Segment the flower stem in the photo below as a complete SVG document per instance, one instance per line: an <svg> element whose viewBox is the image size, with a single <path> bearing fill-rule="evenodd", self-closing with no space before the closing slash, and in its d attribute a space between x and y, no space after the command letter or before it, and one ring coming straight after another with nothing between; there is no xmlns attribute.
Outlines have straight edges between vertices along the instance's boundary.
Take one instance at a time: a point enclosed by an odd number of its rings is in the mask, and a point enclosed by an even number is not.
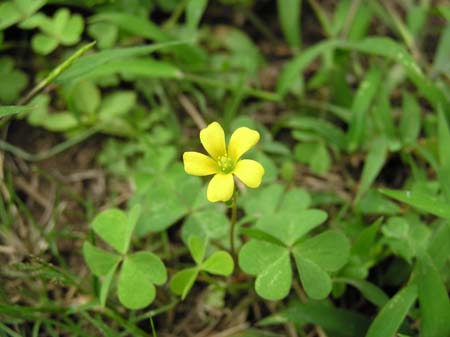
<svg viewBox="0 0 450 337"><path fill-rule="evenodd" d="M235 228L237 217L237 194L236 192L233 196L231 206L231 217L230 222L231 220L230 237L230 251L234 261L237 262L237 260L235 248Z"/></svg>

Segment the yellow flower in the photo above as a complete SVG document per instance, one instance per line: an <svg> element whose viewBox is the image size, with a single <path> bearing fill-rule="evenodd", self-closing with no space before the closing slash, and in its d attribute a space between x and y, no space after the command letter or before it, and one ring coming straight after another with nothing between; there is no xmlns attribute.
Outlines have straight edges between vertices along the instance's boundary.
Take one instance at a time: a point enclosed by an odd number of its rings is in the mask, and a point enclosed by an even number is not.
<svg viewBox="0 0 450 337"><path fill-rule="evenodd" d="M208 186L207 194L207 198L210 202L227 201L231 199L234 191L234 180L233 175L237 176L245 185L251 188L255 188L260 185L264 171L263 166L256 161L247 159L240 159L242 155L255 145L261 137L257 131L244 127L239 128L232 134L227 148L225 142L225 136L224 131L218 122L213 122L205 128L200 131L200 140L210 157L197 152L187 152L183 153L184 168L187 173L196 176L201 176L214 175Z"/></svg>

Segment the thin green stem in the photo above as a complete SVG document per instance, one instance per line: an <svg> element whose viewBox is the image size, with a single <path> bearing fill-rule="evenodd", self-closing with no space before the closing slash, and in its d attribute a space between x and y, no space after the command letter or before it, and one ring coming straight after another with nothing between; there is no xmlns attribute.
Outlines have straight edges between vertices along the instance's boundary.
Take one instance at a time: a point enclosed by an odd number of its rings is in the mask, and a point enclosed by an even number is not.
<svg viewBox="0 0 450 337"><path fill-rule="evenodd" d="M230 234L230 251L233 258L236 263L237 258L236 260L235 240L235 231L237 216L237 196L236 192L233 196L232 200L231 209L231 216L230 223L231 221Z"/></svg>

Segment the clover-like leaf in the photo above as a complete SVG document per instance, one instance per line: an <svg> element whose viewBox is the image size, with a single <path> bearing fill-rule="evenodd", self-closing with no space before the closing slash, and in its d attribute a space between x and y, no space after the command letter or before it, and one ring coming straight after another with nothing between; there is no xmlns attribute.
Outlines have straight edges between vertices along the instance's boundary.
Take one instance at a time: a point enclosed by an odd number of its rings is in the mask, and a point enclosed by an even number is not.
<svg viewBox="0 0 450 337"><path fill-rule="evenodd" d="M327 217L327 213L320 210L311 209L309 210L303 210L296 212L281 212L267 216L259 220L256 227L270 234L281 241L287 246L291 246L310 231L325 221Z"/></svg>
<svg viewBox="0 0 450 337"><path fill-rule="evenodd" d="M0 31L23 20L31 15L41 8L42 6L46 4L46 0L23 0L19 1L5 1L0 4L0 13L3 13L0 16Z"/></svg>
<svg viewBox="0 0 450 337"><path fill-rule="evenodd" d="M282 254L276 259L266 266L265 270L257 276L255 284L255 291L261 296L269 300L278 300L287 296L291 287L292 277L292 272L289 252L285 249Z"/></svg>
<svg viewBox="0 0 450 337"><path fill-rule="evenodd" d="M247 215L255 216L259 218L264 218L269 215L279 212L294 212L308 208L310 206L311 200L310 196L305 190L297 188L293 188L285 192L285 187L279 184L272 184L264 188L259 189L245 196L242 200L243 206Z"/></svg>
<svg viewBox="0 0 450 337"><path fill-rule="evenodd" d="M101 285L99 297L100 302L101 306L105 306L108 293L118 264L113 268L104 276L103 281Z"/></svg>
<svg viewBox="0 0 450 337"><path fill-rule="evenodd" d="M331 279L327 273L320 267L312 261L302 257L300 254L294 254L296 263L299 273L302 284L308 296L314 299L322 299L328 296L332 289Z"/></svg>
<svg viewBox="0 0 450 337"><path fill-rule="evenodd" d="M230 225L229 220L219 206L214 205L204 209L195 211L188 216L183 225L181 235L184 242L187 242L189 237L194 234L209 239L219 239L224 237L228 232ZM205 200L204 194L198 193L203 196L202 200Z"/></svg>
<svg viewBox="0 0 450 337"><path fill-rule="evenodd" d="M67 45L73 45L79 42L84 28L84 22L82 16L78 14L72 15L67 8L63 8L56 11L52 19L41 13L38 13L24 21L21 25L22 28L29 29L39 28L41 32L36 34L33 38L32 42L32 46L35 51L43 55L47 55L57 48L58 44Z"/></svg>
<svg viewBox="0 0 450 337"><path fill-rule="evenodd" d="M128 216L122 211L118 209L110 209L102 212L96 216L92 223L92 226L94 230L102 239L119 252L123 254L127 253L132 233L135 227L138 216L140 212L140 207L138 206L133 207Z"/></svg>
<svg viewBox="0 0 450 337"><path fill-rule="evenodd" d="M143 308L150 304L155 299L156 291L154 284L161 285L166 282L167 276L166 270L164 264L158 256L149 252L138 252L125 258L120 273L118 285L118 294L120 302L127 307L131 309L138 309Z"/></svg>
<svg viewBox="0 0 450 337"><path fill-rule="evenodd" d="M182 299L186 299L185 298L194 284L199 272L198 268L194 267L192 268L188 268L180 271L176 273L173 277L170 282L170 288L172 291L174 293L181 296Z"/></svg>
<svg viewBox="0 0 450 337"><path fill-rule="evenodd" d="M99 107L101 100L101 94L98 88L93 82L85 80L81 80L76 83L73 87L70 92L70 98L73 103L74 108L76 112L85 113L89 115L93 115Z"/></svg>
<svg viewBox="0 0 450 337"><path fill-rule="evenodd" d="M21 71L17 69L14 69L14 62L12 58L6 57L1 57L0 60L0 102L7 103L7 104L12 103L17 100L21 91L25 88L28 82L27 76Z"/></svg>
<svg viewBox="0 0 450 337"><path fill-rule="evenodd" d="M93 274L97 276L101 276L105 275L115 268L115 267L121 259L121 257L117 255L103 250L94 246L90 242L86 241L83 245L83 253L85 260Z"/></svg>
<svg viewBox="0 0 450 337"><path fill-rule="evenodd" d="M197 265L194 267L187 268L176 273L172 278L170 282L170 288L175 294L180 295L183 300L186 297L196 280L198 275L201 271L217 275L228 276L233 272L234 267L234 263L233 259L229 253L224 251L216 251L205 261L203 261L206 249L206 239L195 236L191 236L188 243L189 249Z"/></svg>
<svg viewBox="0 0 450 337"><path fill-rule="evenodd" d="M230 275L233 271L234 265L233 259L229 253L224 251L218 251L213 253L210 257L199 266L201 270L212 274L226 276Z"/></svg>
<svg viewBox="0 0 450 337"><path fill-rule="evenodd" d="M243 234L248 233L253 239L243 245L239 254L239 265L243 271L256 276L255 290L261 297L271 300L279 300L288 295L291 285L292 279L291 252L295 260L302 284L307 294L313 299L322 299L329 295L332 288L331 279L327 272L337 271L348 261L350 247L347 239L342 233L335 231L327 231L306 240L299 240L306 234L325 220L327 216L325 212L317 210L304 210L296 213L290 212L281 212L271 215L259 220L253 228L242 230Z"/></svg>
<svg viewBox="0 0 450 337"><path fill-rule="evenodd" d="M292 276L292 272L290 263L289 252L287 248L267 242L258 240L252 240L245 244L241 249L239 253L239 264L243 271L249 274L257 276L255 287L258 294L265 299L276 300L283 298L288 294L291 284Z"/></svg>
<svg viewBox="0 0 450 337"><path fill-rule="evenodd" d="M199 238L201 237L195 236L190 236L188 244L190 253L196 263L197 264L201 264L204 258L206 249L206 240Z"/></svg>
<svg viewBox="0 0 450 337"><path fill-rule="evenodd" d="M45 35L47 34L38 33L37 34L33 36L32 43L32 47L35 52L42 55L47 55L56 49L58 45L58 40L51 36Z"/></svg>
<svg viewBox="0 0 450 337"><path fill-rule="evenodd" d="M314 262L326 271L338 271L348 260L350 247L347 239L344 234L336 231L327 231L296 245L293 250L296 254L300 255L304 258Z"/></svg>

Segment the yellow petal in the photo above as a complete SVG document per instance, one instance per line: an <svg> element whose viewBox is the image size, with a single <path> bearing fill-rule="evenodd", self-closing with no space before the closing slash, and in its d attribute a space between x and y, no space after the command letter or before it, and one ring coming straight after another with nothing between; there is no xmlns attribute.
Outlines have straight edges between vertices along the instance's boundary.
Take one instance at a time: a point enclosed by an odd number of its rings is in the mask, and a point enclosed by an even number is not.
<svg viewBox="0 0 450 337"><path fill-rule="evenodd" d="M240 160L236 165L233 173L246 185L251 188L256 188L261 184L262 178L264 174L264 168L259 162L252 160Z"/></svg>
<svg viewBox="0 0 450 337"><path fill-rule="evenodd" d="M185 152L183 155L184 168L186 173L197 176L204 176L213 174L217 173L218 169L217 164L213 159L201 153L195 152Z"/></svg>
<svg viewBox="0 0 450 337"><path fill-rule="evenodd" d="M210 202L225 201L223 202L230 200L233 194L234 190L234 182L232 174L223 174L219 173L214 176L211 180L208 186L207 194L207 198Z"/></svg>
<svg viewBox="0 0 450 337"><path fill-rule="evenodd" d="M235 162L246 152L251 148L258 142L260 138L260 134L256 131L245 127L241 127L236 130L231 136L228 148L228 154Z"/></svg>
<svg viewBox="0 0 450 337"><path fill-rule="evenodd" d="M205 128L200 131L200 139L202 144L206 150L211 156L213 158L217 160L221 156L226 155L225 135L223 129L218 122L213 122Z"/></svg>

